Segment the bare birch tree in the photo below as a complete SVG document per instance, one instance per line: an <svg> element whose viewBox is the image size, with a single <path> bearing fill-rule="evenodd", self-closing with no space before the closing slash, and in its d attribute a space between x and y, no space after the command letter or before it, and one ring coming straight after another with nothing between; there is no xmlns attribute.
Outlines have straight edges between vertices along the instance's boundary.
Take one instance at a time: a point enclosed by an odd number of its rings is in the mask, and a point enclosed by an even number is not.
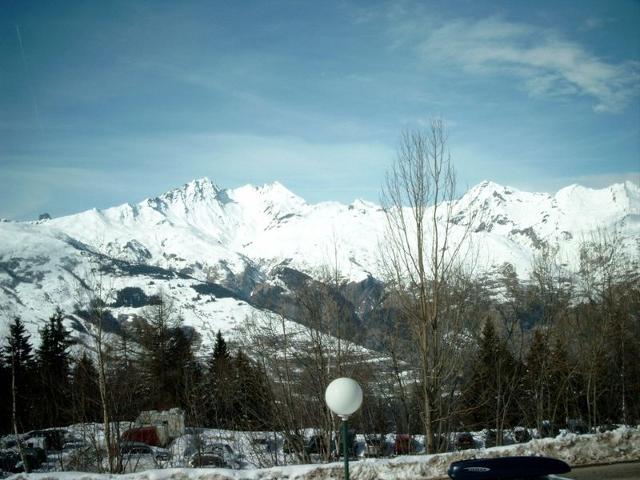
<svg viewBox="0 0 640 480"><path fill-rule="evenodd" d="M454 359L461 357L456 350L455 333L461 329L451 301L451 284L460 272L461 260L466 251L465 246L473 221L469 221L454 228L459 221L454 215L454 201L456 193L456 177L448 149L448 139L442 120L434 120L426 131L404 132L396 159L387 175L382 194L382 202L387 222L382 254L390 283L398 299L400 312L414 338L418 353L419 381L421 389L422 417L427 452L434 451L434 426L445 422L441 393L443 388L458 374Z"/></svg>
<svg viewBox="0 0 640 480"><path fill-rule="evenodd" d="M611 422L612 418L599 418L603 410L618 410L619 414L618 420L625 423L629 420L628 411L630 399L637 398L637 394L629 392L629 368L638 363L633 359L640 346L637 311L637 303L640 296L638 267L640 262L637 255L629 255L625 249L619 231L598 230L581 245L580 256L579 287L584 302L576 316L575 332L581 339L580 367L585 383L588 424L593 427L604 420ZM616 401L607 401L607 395L616 391ZM617 377L615 383L610 380ZM619 408L610 408L617 404Z"/></svg>
<svg viewBox="0 0 640 480"><path fill-rule="evenodd" d="M105 279L98 265L93 265L91 271L86 274L84 279L80 281L76 295L77 304L80 309L85 308L88 322L84 322L91 342L90 348L95 351L97 372L98 389L100 396L101 410L103 423L105 444L110 474L121 470L121 464L118 446L117 433L112 431L111 398L107 375L111 357L112 346L105 328L109 315L107 306L114 293L114 289L106 283ZM97 451L97 456L101 457L101 452Z"/></svg>

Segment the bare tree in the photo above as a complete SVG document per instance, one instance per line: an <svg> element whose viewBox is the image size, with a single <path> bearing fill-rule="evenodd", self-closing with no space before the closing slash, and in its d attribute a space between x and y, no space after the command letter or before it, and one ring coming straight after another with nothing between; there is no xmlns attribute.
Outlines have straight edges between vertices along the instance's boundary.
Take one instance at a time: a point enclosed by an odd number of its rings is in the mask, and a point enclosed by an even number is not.
<svg viewBox="0 0 640 480"><path fill-rule="evenodd" d="M365 383L369 367L365 351L351 342L334 336L343 332L339 324L340 306L333 301L327 290L330 286L314 281L296 293L296 301L307 325L297 324L288 320L282 315L264 313L247 318L240 328L240 343L243 349L268 375L272 397L275 426L282 432L288 452L299 462L309 461L309 453L305 447L305 431L310 428L318 429L314 438L315 446L325 461L330 461L332 433L337 427L336 421L326 407L324 400L324 392L329 382L334 378L341 375L351 376ZM331 331L333 335L328 335L326 331Z"/></svg>
<svg viewBox="0 0 640 480"><path fill-rule="evenodd" d="M96 354L96 365L98 376L98 389L100 396L104 434L104 439L108 460L109 472L114 473L121 470L121 462L117 443L118 439L116 433L112 431L111 404L111 396L109 388L107 375L110 361L112 346L105 328L110 315L107 305L114 295L114 289L106 282L99 265L94 264L90 272L88 272L78 286L76 302L79 310L86 308L85 312L88 320L85 324L92 343L90 347ZM97 456L101 457L101 452L97 451Z"/></svg>
<svg viewBox="0 0 640 480"><path fill-rule="evenodd" d="M13 430L21 459L25 473L30 473L30 468L23 445L21 436L18 432L17 407L16 368L17 370L16 349L12 347L11 350L11 386L12 408L12 422Z"/></svg>
<svg viewBox="0 0 640 480"><path fill-rule="evenodd" d="M585 380L586 402L589 426L594 426L604 420L611 421L611 418L600 418L600 411L607 410L612 414L614 404L619 413L619 420L626 424L628 420L629 400L638 397L629 391L628 369L637 363L634 358L640 346L637 324L637 304L640 297L638 257L629 254L618 231L599 230L582 243L580 253L579 289L583 302L575 319L575 332L581 339L580 369ZM606 401L608 391L616 391L619 401ZM610 381L614 376L618 377L614 383Z"/></svg>
<svg viewBox="0 0 640 480"><path fill-rule="evenodd" d="M458 374L455 359L459 357L455 338L461 327L452 302L452 283L462 273L461 262L466 253L468 235L475 219L469 219L463 224L460 218L455 218L456 177L448 149L448 140L442 120L434 120L426 131L412 131L403 134L396 159L387 176L382 195L382 202L387 222L382 254L390 284L399 302L399 309L414 338L417 347L425 445L428 452L434 451L434 426L446 422L446 406L442 402L442 389Z"/></svg>

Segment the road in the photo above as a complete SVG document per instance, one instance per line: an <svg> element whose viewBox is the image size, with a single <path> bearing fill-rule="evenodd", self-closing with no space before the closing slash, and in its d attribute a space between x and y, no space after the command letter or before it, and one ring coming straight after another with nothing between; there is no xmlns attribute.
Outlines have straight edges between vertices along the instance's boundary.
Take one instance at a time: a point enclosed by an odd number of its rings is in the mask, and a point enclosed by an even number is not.
<svg viewBox="0 0 640 480"><path fill-rule="evenodd" d="M634 463L626 463L589 467L575 468L569 473L563 474L560 476L577 480L640 480L640 462Z"/></svg>

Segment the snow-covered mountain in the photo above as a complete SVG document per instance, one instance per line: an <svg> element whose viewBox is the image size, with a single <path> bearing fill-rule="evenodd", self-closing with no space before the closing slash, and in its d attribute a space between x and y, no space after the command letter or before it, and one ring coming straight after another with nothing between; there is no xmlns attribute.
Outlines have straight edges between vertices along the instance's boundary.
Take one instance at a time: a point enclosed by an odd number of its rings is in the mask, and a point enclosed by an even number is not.
<svg viewBox="0 0 640 480"><path fill-rule="evenodd" d="M138 308L117 293L134 286L148 296L161 289L176 301L186 323L202 331L229 330L258 308L250 299L263 285L286 287L282 281L283 271L317 276L324 266L337 265L343 276L354 282L365 283L380 277L379 245L383 238L386 217L379 205L359 200L348 205L332 202L309 204L277 182L259 187L249 185L234 189L221 189L205 177L143 202L34 222L0 222L0 334L4 335L9 318L20 314L34 334L41 321L49 316L56 304L71 312L85 284L97 271L117 297L113 302L115 314L127 316ZM629 249L640 247L640 187L630 181L596 191L573 184L554 195L526 192L484 181L470 190L453 205L456 236L475 217L471 239L485 268L510 262L525 276L534 254L545 245L559 245L561 256L569 263L575 262L580 243L600 228L617 229Z"/></svg>
<svg viewBox="0 0 640 480"><path fill-rule="evenodd" d="M131 262L152 264L174 269L199 267L195 263L230 271L237 274L244 270L248 261L267 268L283 262L290 262L300 270L306 271L329 261L328 240L335 236L343 258L357 257L365 267L354 266L357 272L349 272L353 277L366 275L365 269L375 264L375 243L371 235L377 235L383 223L382 211L376 206L367 202L357 201L347 207L338 203L325 203L310 205L277 182L260 187L246 186L230 190L221 190L205 177L135 205L127 204L105 210L92 210L38 224L39 229L60 231L108 256Z"/></svg>

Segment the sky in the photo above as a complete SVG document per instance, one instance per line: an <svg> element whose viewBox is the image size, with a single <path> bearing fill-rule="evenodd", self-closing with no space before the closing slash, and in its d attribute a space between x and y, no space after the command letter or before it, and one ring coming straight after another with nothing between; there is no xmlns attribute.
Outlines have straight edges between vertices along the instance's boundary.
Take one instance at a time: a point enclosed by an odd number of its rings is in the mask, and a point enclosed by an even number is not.
<svg viewBox="0 0 640 480"><path fill-rule="evenodd" d="M223 188L278 181L309 202L333 200L349 203L358 198L378 202L385 173L394 160L403 131L426 128L433 119L442 119L447 128L449 147L462 190L486 179L522 190L554 192L572 182L595 188L626 180L640 183L640 1L599 1L329 1L73 1L0 0L0 217L17 220L33 219L45 211L56 217L88 209L138 202L204 176Z"/></svg>

